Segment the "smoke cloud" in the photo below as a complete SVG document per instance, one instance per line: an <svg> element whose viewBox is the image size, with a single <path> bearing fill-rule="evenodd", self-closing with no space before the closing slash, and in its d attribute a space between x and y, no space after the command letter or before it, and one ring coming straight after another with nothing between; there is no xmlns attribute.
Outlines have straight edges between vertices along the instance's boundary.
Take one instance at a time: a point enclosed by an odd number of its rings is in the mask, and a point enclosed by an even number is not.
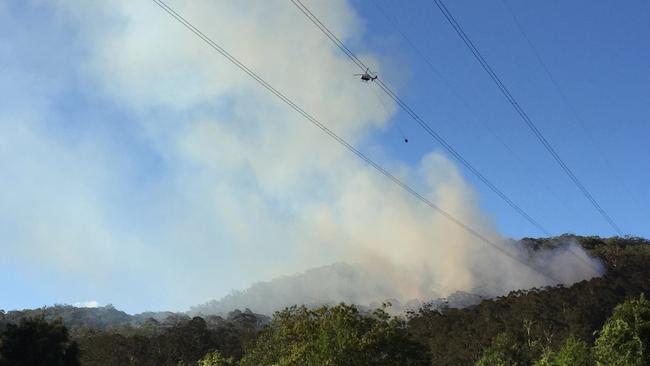
<svg viewBox="0 0 650 366"><path fill-rule="evenodd" d="M387 311L398 314L408 309L416 309L424 303L430 302L451 307L463 307L476 304L482 299L504 295L514 290L562 284L568 285L583 280L602 275L604 270L600 260L589 257L577 243L558 239L553 249L535 250L518 242L502 242L502 247L515 255L522 262L506 261L488 253L488 258L478 258L478 254L464 257L465 263L454 273L469 274L467 283L449 281L446 288L437 283L432 270L447 258L419 264L422 268L418 271L409 266L398 266L389 258L365 258L364 262L351 264L339 263L310 269L305 272L256 283L245 290L234 291L218 300L213 300L191 308L191 314L226 314L234 309L247 308L259 313L270 314L285 307L297 304L312 306L345 302L373 308L385 303L391 304Z"/></svg>
<svg viewBox="0 0 650 366"><path fill-rule="evenodd" d="M105 2L57 2L46 6L61 36L50 41L69 44L66 60L54 61L58 75L37 99L43 101L43 108L15 104L0 116L5 162L18 179L0 183L7 207L0 218L12 240L3 260L43 264L49 272L76 278L90 278L77 296L132 309L159 308L183 309L258 281L311 270L301 276L253 286L249 307L257 311L255 293L279 299L274 304L348 301L365 304L392 299L404 301L448 296L458 290L493 295L514 289L551 284L551 280L496 251L388 182L278 101L147 0ZM349 76L357 71L296 9L284 1L169 1L171 5L222 46L338 134L367 151L436 204L521 259L567 284L601 274L601 266L571 242L550 251L531 252L501 237L486 214L479 209L477 196L453 164L441 153L432 150L413 165L387 158L372 136L387 127L395 106L381 108L366 84L357 82ZM306 2L343 41L357 47L364 38L364 23L345 0ZM98 113L55 111L49 103L72 90L83 95L85 104L105 106ZM76 132L63 136L50 131L52 114L62 121L54 126ZM383 65L370 54L360 56L381 73ZM15 65L11 70L18 79L25 66ZM25 95L35 97L25 85Z"/></svg>

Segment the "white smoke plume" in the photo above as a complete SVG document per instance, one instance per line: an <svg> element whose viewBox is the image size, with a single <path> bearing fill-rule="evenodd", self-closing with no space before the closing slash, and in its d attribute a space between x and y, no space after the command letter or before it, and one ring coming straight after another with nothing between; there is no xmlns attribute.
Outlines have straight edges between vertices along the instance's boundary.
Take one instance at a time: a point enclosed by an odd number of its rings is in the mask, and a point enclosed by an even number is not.
<svg viewBox="0 0 650 366"><path fill-rule="evenodd" d="M342 302L352 303L373 308L385 303L391 304L387 311L398 314L408 309L415 309L427 302L454 307L463 307L476 304L482 299L504 295L511 291L560 284L569 284L601 275L604 271L601 262L588 256L579 245L569 240L555 240L556 248L533 250L517 242L502 242L503 246L518 257L522 262L541 270L541 274L518 262L505 263L498 259L480 259L473 256L465 257L471 269L471 285L454 287L453 281L448 290L434 282L436 277L426 275L430 266L435 266L440 262L421 263L427 270L417 272L403 266L397 267L389 260L375 262L371 260L354 264L339 263L310 269L305 272L256 283L242 291L234 291L223 298L192 307L191 314L226 314L234 309L247 308L259 313L270 314L277 310L296 304L312 306Z"/></svg>
<svg viewBox="0 0 650 366"><path fill-rule="evenodd" d="M99 307L99 303L97 301L93 300L89 301L87 301L77 302L73 303L73 306L83 308L95 308Z"/></svg>
<svg viewBox="0 0 650 366"><path fill-rule="evenodd" d="M406 194L358 160L265 91L149 1L120 1L102 2L57 1L53 6L57 21L74 31L73 43L81 50L71 62L71 78L84 80L85 91L129 116L119 132L98 138L81 136L81 143L61 144L24 116L3 116L7 151L17 151L25 146L40 146L31 156L24 157L18 176L31 177L31 169L39 170L38 179L54 186L36 184L28 191L4 182L2 191L42 197L32 208L12 207L28 216L39 211L38 230L29 235L20 235L7 253L20 262L41 255L53 271L92 277L97 288L119 298L98 300L136 308L140 306L181 308L228 293L229 289L342 261L355 267L333 266L336 271L314 270L301 280L284 282L276 288L262 285L261 294L281 296L288 302L354 302L368 304L393 298L403 301L447 296L457 291L499 294L509 290L551 284L551 280L508 258ZM385 129L395 107L380 108L368 87L350 77L356 70L289 2L280 0L234 1L169 1L170 5L282 92L350 142L372 153L381 163L443 208L516 256L567 284L601 274L600 266L574 245L532 254L500 238L489 217L478 209L477 197L450 160L433 150L413 166L386 158L371 137L374 131ZM339 37L355 47L364 39L364 23L345 0L305 2ZM125 133L155 157L155 163L137 161L104 140L122 139ZM383 64L369 53L360 56L381 73ZM47 170L58 161L74 166L63 173ZM131 302L135 293L150 300L145 304Z"/></svg>

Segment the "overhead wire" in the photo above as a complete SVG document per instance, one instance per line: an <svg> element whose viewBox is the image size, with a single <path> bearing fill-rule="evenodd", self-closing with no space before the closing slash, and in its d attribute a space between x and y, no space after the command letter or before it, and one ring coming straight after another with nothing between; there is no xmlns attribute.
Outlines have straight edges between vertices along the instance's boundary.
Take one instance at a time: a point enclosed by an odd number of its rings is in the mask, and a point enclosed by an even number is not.
<svg viewBox="0 0 650 366"><path fill-rule="evenodd" d="M506 150L518 163L525 170L526 164L520 156L483 120L469 103L456 89L451 83L424 53L406 34L399 26L395 20L385 11L378 1L370 1L377 10L404 40L415 53L424 61L426 65L445 85L462 105L471 113L475 120L479 122ZM548 185L544 183L539 174L535 174L536 178L535 182L543 186L546 190L551 195L566 208L570 209L566 202L559 197Z"/></svg>
<svg viewBox="0 0 650 366"><path fill-rule="evenodd" d="M606 150L599 141L595 138L578 111L565 92L547 65L542 56L528 35L518 18L515 12L510 5L507 0L501 0L519 32L522 36L532 51L536 59L558 93L563 102L567 107L574 120L577 124L581 131L585 134L597 151L602 152ZM637 205L638 199L632 192L626 184L627 180L622 178L619 172L614 168L614 164L609 160L606 154L602 154L602 160L605 164L607 170L617 177L617 181L621 184L626 192Z"/></svg>
<svg viewBox="0 0 650 366"><path fill-rule="evenodd" d="M523 165L524 164L521 158L480 118L469 104L442 74L435 66L414 43L410 39L400 28L397 24L380 5L378 1L372 1L372 3L387 21L401 36L410 46L425 62L428 66L446 85L452 92L464 105L485 128L508 150L515 159ZM593 264L587 261L570 246L566 249L589 270L594 272ZM567 207L566 203L560 199L548 186L544 184L544 187L566 207Z"/></svg>
<svg viewBox="0 0 650 366"><path fill-rule="evenodd" d="M480 178L483 182L526 219L548 236L551 236L551 234L497 188L468 162L425 122L405 103L380 79L377 77L372 81L377 83L388 96L389 96L426 131L431 135L472 172ZM369 67L362 62L330 29L299 0L291 0L294 5L310 20L342 51L361 69L369 74ZM586 261L576 253L571 250L569 250L579 261L593 271L592 265Z"/></svg>
<svg viewBox="0 0 650 366"><path fill-rule="evenodd" d="M391 18L388 14L377 1L372 1L372 3L379 12L387 21L400 35L407 43L425 62L429 68L451 91L456 97L474 116L510 153L520 164L524 165L523 160L481 119L469 104L451 84L446 78L424 54L416 44L400 29L395 20ZM567 249L573 256L581 262L584 267L591 271L594 271L593 264L586 260L569 246ZM546 184L542 185L562 204L567 207L566 203L564 201L560 200L556 193L551 190Z"/></svg>
<svg viewBox="0 0 650 366"><path fill-rule="evenodd" d="M445 5L441 0L432 0L470 51L483 68L518 114L540 142L575 185L606 221L619 235L623 235L622 230L606 211L596 200L587 188L564 161L521 106L509 90L501 80L470 39Z"/></svg>
<svg viewBox="0 0 650 366"><path fill-rule="evenodd" d="M438 206L370 158L360 151L303 109L289 98L248 67L202 32L191 23L161 0L151 0L158 6L216 51L258 83L264 88L318 128L327 135L359 158L393 183L435 211L473 236L512 260L521 264L555 283L562 282L544 271L514 255L454 216Z"/></svg>
<svg viewBox="0 0 650 366"><path fill-rule="evenodd" d="M456 159L521 216L530 223L547 236L552 235L549 231L497 187L484 175L467 160L450 144L425 121L387 85L383 82L381 78L374 80L387 95L405 112L432 137L440 144ZM299 0L291 0L292 3L313 23L354 63L363 71L368 71L369 67L362 61L332 32Z"/></svg>

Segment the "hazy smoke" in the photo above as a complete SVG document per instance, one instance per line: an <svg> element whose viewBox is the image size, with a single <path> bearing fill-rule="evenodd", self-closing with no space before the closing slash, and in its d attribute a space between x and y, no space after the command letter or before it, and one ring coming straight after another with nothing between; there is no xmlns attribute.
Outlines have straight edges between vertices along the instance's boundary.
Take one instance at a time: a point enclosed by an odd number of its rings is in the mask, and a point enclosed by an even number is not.
<svg viewBox="0 0 650 366"><path fill-rule="evenodd" d="M275 303L347 301L369 304L391 298L403 301L449 295L457 291L499 294L511 289L550 284L549 280L502 255L395 187L264 91L150 2L119 1L101 2L55 1L56 19L74 34L57 42L76 47L62 63L70 77L54 80L51 94L57 95L61 83L74 84L83 94L121 113L108 119L106 130L118 132L99 134L83 121L73 126L80 131L77 141L60 140L39 126L52 115L49 110L31 112L30 119L4 119L1 133L16 160L0 161L17 178L0 184L12 197L5 212L14 212L7 235L13 239L5 257L18 263L42 262L57 273L70 273L76 278L90 278L92 290L82 296L132 309L168 307L178 309L216 297L259 280L294 274L315 267L342 262L350 264L309 271L303 276L254 285L248 292L249 307L256 308L264 295ZM567 283L597 275L601 268L572 243L550 251L532 253L500 238L488 217L477 208L477 198L447 157L433 150L412 166L385 157L382 148L370 136L386 127L393 109L382 109L366 85L350 77L357 71L287 0L232 1L169 1L172 6L284 93L343 137L371 153L380 162L441 207L519 257ZM363 23L345 0L306 2L352 48L363 43ZM367 54L360 55L380 73L399 75Z"/></svg>
<svg viewBox="0 0 650 366"><path fill-rule="evenodd" d="M378 262L369 261L353 265L341 263L311 269L299 274L281 277L265 282L259 282L244 291L235 291L219 300L215 300L192 308L191 313L216 314L225 314L234 309L248 308L254 311L268 314L294 304L318 305L345 302L374 307L389 301L392 305L391 310L398 313L406 309L415 309L425 302L437 301L448 306L461 307L475 304L482 299L504 295L513 290L559 284L555 280L566 285L582 280L601 275L603 271L602 263L588 256L582 248L569 240L560 239L553 242L556 248L535 250L523 243L512 241L501 244L520 259L551 277L547 278L522 264L506 264L498 258L468 258L461 271L467 270L467 266L474 265L469 286L453 288L453 283L448 285L451 292L441 287L428 275L439 262L423 264L423 271L412 271L405 267L398 268L389 260Z"/></svg>
<svg viewBox="0 0 650 366"><path fill-rule="evenodd" d="M72 304L72 305L76 307L87 308L97 308L99 305L97 301L92 300L90 301L76 302Z"/></svg>

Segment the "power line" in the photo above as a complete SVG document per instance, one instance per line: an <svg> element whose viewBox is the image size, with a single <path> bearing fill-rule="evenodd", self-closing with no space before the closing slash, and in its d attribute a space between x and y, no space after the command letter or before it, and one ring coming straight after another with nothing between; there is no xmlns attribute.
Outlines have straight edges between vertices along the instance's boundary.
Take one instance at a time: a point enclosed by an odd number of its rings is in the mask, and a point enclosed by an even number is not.
<svg viewBox="0 0 650 366"><path fill-rule="evenodd" d="M383 8L378 1L371 1L377 10L415 52L425 63L430 70L444 83L451 92L482 126L498 141L519 164L522 170L526 168L526 164L520 156L501 138L498 135L478 114L475 110L443 74L412 40L400 28L397 23ZM535 174L535 182L541 185L559 202L566 208L569 209L569 207L548 185L544 183L539 174Z"/></svg>
<svg viewBox="0 0 650 366"><path fill-rule="evenodd" d="M439 143L455 158L461 163L521 216L549 237L552 234L497 187L486 177L457 151L407 104L380 79L374 80L387 95L418 124L431 136ZM369 70L369 67L365 64L335 35L299 0L291 0L294 5L313 23L354 63L363 71Z"/></svg>
<svg viewBox="0 0 650 366"><path fill-rule="evenodd" d="M537 222L499 190L458 153L405 103L380 79L373 79L381 89L390 97L406 112L426 131L431 135L472 172L479 177L482 181L530 222L537 226L541 231L550 236L551 234L542 227ZM370 69L334 34L299 0L291 0L294 5L305 15L342 51L359 67L367 72ZM591 265L585 261L578 255L570 251L577 258L591 268Z"/></svg>
<svg viewBox="0 0 650 366"><path fill-rule="evenodd" d="M388 117L391 113L388 106L386 104L381 97L381 95L374 89L374 85L380 86L374 83L373 82L371 88L370 88L372 92L376 97L382 107L386 113ZM401 127L397 121L396 126L404 142L407 143L409 141Z"/></svg>
<svg viewBox="0 0 650 366"><path fill-rule="evenodd" d="M404 39L410 46L425 62L429 67L447 86L452 92L474 116L476 120L480 122L511 154L520 164L524 165L524 163L520 157L481 119L469 104L442 74L415 44L408 37L399 27L395 21L388 15L381 6L378 1L371 2L391 25ZM568 246L567 250L587 268L593 271L592 264L588 262L569 247ZM543 184L544 187L566 207L567 207L566 203L559 198L547 185Z"/></svg>
<svg viewBox="0 0 650 366"><path fill-rule="evenodd" d="M520 164L524 165L522 159L485 123L481 119L469 104L451 84L444 76L423 53L409 38L399 27L395 21L388 15L377 1L373 1L372 3L388 22L402 37L409 45L425 62L433 72L435 74L440 78L452 92L474 116L476 120L480 122L512 155ZM587 268L593 271L592 264L588 262L569 247L567 250ZM565 202L560 200L555 193L548 186L544 184L544 187L566 207L567 207Z"/></svg>
<svg viewBox="0 0 650 366"><path fill-rule="evenodd" d="M520 33L533 52L534 55L556 90L564 103L568 108L575 122L577 122L578 126L585 134L597 151L601 152L606 150L593 135L578 111L570 100L549 68L538 50L533 43L507 0L501 0L508 12ZM602 154L602 160L605 164L608 170L617 176L617 181L619 181L624 189L633 201L638 205L638 200L626 184L627 180L622 178L606 154Z"/></svg>
<svg viewBox="0 0 650 366"><path fill-rule="evenodd" d="M245 65L193 25L161 0L151 0L167 13L211 47L267 90L338 143L347 149L359 158L402 189L434 210L473 236L487 244L502 254L515 261L529 268L539 274L556 283L562 282L546 273L530 263L526 262L502 248L495 243L432 202L403 181L389 172L373 160L367 156L308 113L290 99Z"/></svg>
<svg viewBox="0 0 650 366"><path fill-rule="evenodd" d="M622 231L609 215L595 199L586 187L566 164L560 156L544 136L539 129L519 104L509 90L503 83L467 35L441 0L433 0L455 31L472 53L476 59L494 82L515 110L545 148L562 169L566 173L576 186L603 217L608 223L619 235L623 235Z"/></svg>

